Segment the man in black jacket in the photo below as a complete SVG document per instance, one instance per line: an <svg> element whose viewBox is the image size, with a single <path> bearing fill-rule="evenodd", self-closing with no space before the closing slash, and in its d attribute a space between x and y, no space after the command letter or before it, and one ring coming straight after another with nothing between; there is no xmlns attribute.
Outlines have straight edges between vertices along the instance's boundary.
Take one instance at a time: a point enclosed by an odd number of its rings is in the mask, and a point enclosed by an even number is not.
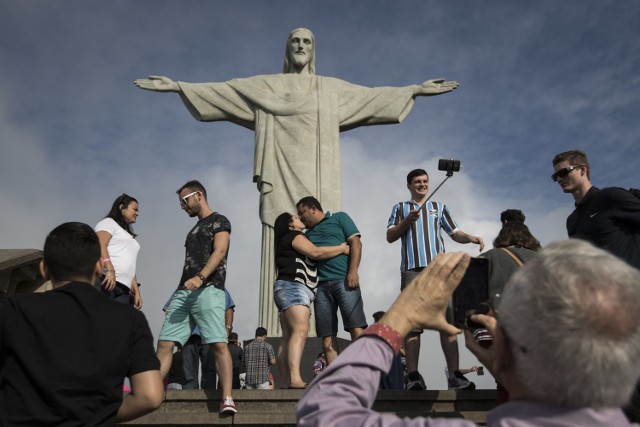
<svg viewBox="0 0 640 427"><path fill-rule="evenodd" d="M593 186L590 181L590 167L586 154L580 151L575 150L561 153L553 158L554 173L551 180L558 183L564 192L572 194L574 198L576 208L567 219L567 229L569 237L586 240L614 254L636 268L640 268L640 199L625 189L613 187L600 189Z"/></svg>

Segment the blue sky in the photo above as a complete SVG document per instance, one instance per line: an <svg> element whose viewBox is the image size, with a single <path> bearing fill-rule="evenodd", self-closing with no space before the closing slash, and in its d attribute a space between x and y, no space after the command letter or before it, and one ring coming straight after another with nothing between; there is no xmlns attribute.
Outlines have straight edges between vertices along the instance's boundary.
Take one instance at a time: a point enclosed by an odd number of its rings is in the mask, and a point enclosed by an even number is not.
<svg viewBox="0 0 640 427"><path fill-rule="evenodd" d="M362 231L364 249L361 277L367 315L386 308L399 291L399 243L386 244L385 227L393 204L408 197L404 176L418 166L430 170L433 189L445 176L436 170L437 158L460 158L464 169L447 182L434 198L448 204L461 229L491 242L499 230L498 214L507 207L524 209L531 230L544 244L565 237L564 221L574 202L550 181L552 155L570 149L582 149L590 156L593 183L598 186L640 187L638 167L640 124L640 2L630 0L437 2L433 1L234 1L66 1L0 0L0 246L4 248L41 248L46 233L62 222L76 220L95 225L107 212L113 200L124 191L139 198L141 211L135 229L142 247L138 263L146 314L156 335L162 320L160 307L176 285L182 265L184 236L194 222L179 209L175 190L190 178L200 179L208 189L212 206L229 217L233 227L227 284L238 305L235 326L242 338L249 338L257 326L260 234L257 191L252 181L253 133L230 123L199 123L192 118L175 94L157 94L136 89L133 80L151 75L166 75L180 81L207 82L281 71L286 36L293 27L309 27L316 35L317 73L368 86L402 86L440 77L458 81L461 88L445 96L418 99L409 117L400 125L360 128L341 134L344 207ZM422 349L421 365L431 389L445 388L443 356L432 332ZM477 248L447 242L448 250L464 250L477 255ZM461 345L463 367L476 363ZM481 386L493 387L486 375Z"/></svg>

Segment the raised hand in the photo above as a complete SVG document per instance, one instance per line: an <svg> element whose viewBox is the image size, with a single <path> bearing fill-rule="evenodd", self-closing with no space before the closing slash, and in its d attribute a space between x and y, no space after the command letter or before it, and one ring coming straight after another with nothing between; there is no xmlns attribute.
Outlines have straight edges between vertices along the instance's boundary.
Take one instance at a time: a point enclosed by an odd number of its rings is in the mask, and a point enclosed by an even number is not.
<svg viewBox="0 0 640 427"><path fill-rule="evenodd" d="M149 79L139 79L134 81L135 85L142 89L161 92L179 92L180 90L178 84L169 78L164 76L149 76Z"/></svg>
<svg viewBox="0 0 640 427"><path fill-rule="evenodd" d="M430 96L437 95L449 92L456 89L460 85L455 81L447 81L444 78L428 80L417 86L414 92L414 96Z"/></svg>
<svg viewBox="0 0 640 427"><path fill-rule="evenodd" d="M421 273L405 288L392 306L381 320L381 322L387 324L404 336L414 329L428 329L441 331L451 335L460 333L459 329L448 323L445 318L445 311L451 295L460 282L470 262L469 255L461 252L441 253L428 266L425 270Z"/></svg>

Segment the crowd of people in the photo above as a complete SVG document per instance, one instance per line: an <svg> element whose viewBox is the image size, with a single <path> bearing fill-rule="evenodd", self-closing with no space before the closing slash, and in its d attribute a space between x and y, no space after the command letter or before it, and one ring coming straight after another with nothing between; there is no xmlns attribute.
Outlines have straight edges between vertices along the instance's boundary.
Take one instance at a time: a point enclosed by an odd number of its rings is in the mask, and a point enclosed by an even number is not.
<svg viewBox="0 0 640 427"><path fill-rule="evenodd" d="M92 425L132 419L157 408L163 399L163 380L169 373L169 388L217 388L222 391L221 414L237 413L231 390L240 388L240 363L246 367L245 388L273 389L271 366L278 365L282 388L307 389L296 411L300 425L432 425L429 419L400 420L391 415L380 415L370 409L377 389L424 390L427 385L418 370L420 335L426 329L438 331L447 366L448 387L455 390L475 388L459 367L457 335L461 331L452 325L450 300L469 263L469 255L459 253L445 254L444 233L456 242L477 244L482 258L488 259L488 313L469 316L481 326L465 332L466 344L496 379L501 406L489 414L489 425L515 425L501 420L514 419L524 425L627 425L628 421L620 407L629 403L636 382L640 345L640 271L640 199L624 189L592 187L586 154L575 150L556 155L552 180L574 197L576 208L566 221L569 240L543 248L531 233L520 210L510 209L501 213L502 228L486 253L483 238L461 231L445 203L428 200L429 176L423 168L410 171L406 181L411 200L394 204L387 226L387 242L401 241L399 297L387 312L376 312L372 327L366 322L358 272L362 251L360 231L346 212L325 212L316 197L306 196L298 201L296 214L284 211L274 223L274 246L277 271L273 299L279 311L283 334L277 351L266 341L267 331L259 326L254 339L242 349L232 328L235 305L225 285L231 222L208 204L206 188L198 181L189 181L177 190L181 208L197 222L186 236L184 269L180 282L164 308L166 313L154 354L151 333L141 309L142 299L135 270L139 247L132 228L138 216L138 200L124 193L115 200L107 216L92 229L81 223L64 223L46 237L41 275L52 280L53 290L42 294L16 295L0 304L0 347L3 367L0 373L0 420L9 425L38 420L55 424L70 418ZM300 366L312 311L323 348L314 367L314 382L305 383ZM338 310L353 342L343 353L338 346ZM129 377L132 390L122 398L123 378ZM467 421L449 420L436 425L469 426ZM627 405L626 415L635 420L637 405ZM198 383L198 364L202 364L202 377ZM180 358L183 369L172 367ZM47 354L47 365L39 362Z"/></svg>

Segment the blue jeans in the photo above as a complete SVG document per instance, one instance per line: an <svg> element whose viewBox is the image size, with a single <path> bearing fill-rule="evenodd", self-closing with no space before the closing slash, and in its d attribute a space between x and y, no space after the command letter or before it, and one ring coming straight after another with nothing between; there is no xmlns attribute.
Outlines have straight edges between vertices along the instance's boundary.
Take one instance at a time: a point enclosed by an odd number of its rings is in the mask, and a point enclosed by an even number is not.
<svg viewBox="0 0 640 427"><path fill-rule="evenodd" d="M201 389L216 389L216 381L215 362L212 354L210 354L209 345L201 343L201 336L194 334L188 340L183 347L183 365L185 380L183 389L199 389L198 374L200 363L202 366Z"/></svg>
<svg viewBox="0 0 640 427"><path fill-rule="evenodd" d="M363 303L361 295L360 288L350 289L345 280L328 281L320 282L316 289L316 297L314 303L317 337L324 337L333 336L337 335L338 327L337 311L339 307L345 331L358 327L367 328L367 323L363 308Z"/></svg>

